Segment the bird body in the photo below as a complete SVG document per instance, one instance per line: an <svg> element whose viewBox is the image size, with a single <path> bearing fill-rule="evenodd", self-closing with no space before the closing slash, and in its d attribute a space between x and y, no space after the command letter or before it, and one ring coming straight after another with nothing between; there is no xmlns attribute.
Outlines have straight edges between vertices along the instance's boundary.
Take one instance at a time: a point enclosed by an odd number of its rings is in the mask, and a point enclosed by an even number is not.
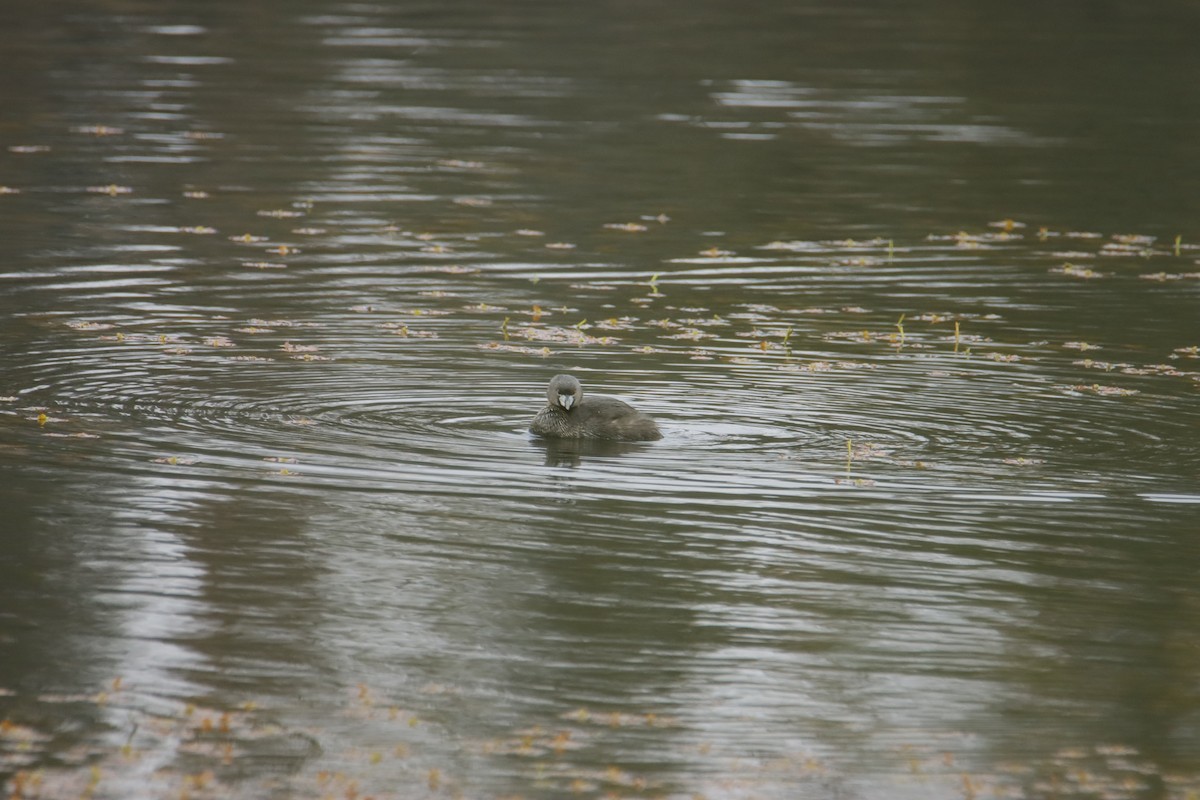
<svg viewBox="0 0 1200 800"><path fill-rule="evenodd" d="M547 438L619 440L627 441L648 441L661 439L662 435L653 419L617 398L598 395L584 397L580 382L571 375L556 375L550 382L547 392L548 403L535 417L528 430L535 435Z"/></svg>

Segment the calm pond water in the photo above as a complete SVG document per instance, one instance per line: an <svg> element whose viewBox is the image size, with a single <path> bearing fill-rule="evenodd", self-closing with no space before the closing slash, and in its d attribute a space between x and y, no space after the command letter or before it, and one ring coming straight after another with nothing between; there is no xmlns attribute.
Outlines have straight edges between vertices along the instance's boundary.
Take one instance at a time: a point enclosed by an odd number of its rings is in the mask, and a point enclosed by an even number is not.
<svg viewBox="0 0 1200 800"><path fill-rule="evenodd" d="M1193 3L696 3L65 2L13 10L0 33L0 344L0 783L12 798L1194 798L1200 795L1200 343L1199 11ZM558 371L634 403L661 421L663 441L636 445L551 446L524 432Z"/></svg>

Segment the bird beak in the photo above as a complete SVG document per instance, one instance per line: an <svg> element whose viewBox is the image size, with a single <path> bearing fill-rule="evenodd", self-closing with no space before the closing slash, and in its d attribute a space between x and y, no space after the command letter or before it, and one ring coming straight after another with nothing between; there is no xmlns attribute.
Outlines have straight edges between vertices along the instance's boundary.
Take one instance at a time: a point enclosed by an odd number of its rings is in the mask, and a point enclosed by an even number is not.
<svg viewBox="0 0 1200 800"><path fill-rule="evenodd" d="M564 409L569 411L573 405L575 400L574 395L560 394L558 398L560 404Z"/></svg>

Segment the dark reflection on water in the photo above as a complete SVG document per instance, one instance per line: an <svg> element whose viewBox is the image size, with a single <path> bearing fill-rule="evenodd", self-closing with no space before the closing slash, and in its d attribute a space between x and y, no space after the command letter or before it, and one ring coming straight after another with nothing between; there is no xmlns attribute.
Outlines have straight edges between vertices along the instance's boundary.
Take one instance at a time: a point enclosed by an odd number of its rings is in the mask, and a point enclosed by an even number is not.
<svg viewBox="0 0 1200 800"><path fill-rule="evenodd" d="M6 123L0 135L0 779L13 797L1046 797L1189 797L1200 790L1197 646L1198 304L1196 10L1190 4L1074 3L1043 6L778 4L504 5L304 3L72 4L24 9L0 29ZM525 433L550 375L565 370L626 399L662 422L664 440L646 444L540 441Z"/></svg>
<svg viewBox="0 0 1200 800"><path fill-rule="evenodd" d="M651 446L647 443L577 439L544 439L535 436L530 442L545 451L545 462L546 466L565 467L578 467L583 459L593 457L614 457L645 449Z"/></svg>

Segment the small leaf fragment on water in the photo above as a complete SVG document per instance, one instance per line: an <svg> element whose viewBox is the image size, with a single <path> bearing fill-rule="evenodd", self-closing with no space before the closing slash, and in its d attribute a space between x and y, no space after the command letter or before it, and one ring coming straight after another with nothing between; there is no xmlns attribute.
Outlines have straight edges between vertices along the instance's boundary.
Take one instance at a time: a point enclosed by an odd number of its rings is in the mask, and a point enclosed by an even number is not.
<svg viewBox="0 0 1200 800"><path fill-rule="evenodd" d="M153 463L165 464L173 466L186 466L196 463L196 458L185 456L166 456L153 459Z"/></svg>
<svg viewBox="0 0 1200 800"><path fill-rule="evenodd" d="M98 124L89 125L73 127L71 131L77 133L82 133L97 136L110 136L119 135L124 133L124 129L117 127Z"/></svg>
<svg viewBox="0 0 1200 800"><path fill-rule="evenodd" d="M123 194L129 194L133 192L132 187L113 184L102 186L90 186L86 188L86 192L98 194L106 194L110 196L115 196Z"/></svg>
<svg viewBox="0 0 1200 800"><path fill-rule="evenodd" d="M1094 279L1106 277L1105 273L1098 272L1090 268L1077 266L1068 262L1059 267L1051 268L1051 272L1058 273L1073 277L1084 279Z"/></svg>
<svg viewBox="0 0 1200 800"><path fill-rule="evenodd" d="M1139 390L1096 384L1086 385L1080 384L1067 386L1059 387L1062 391L1070 393L1089 393L1101 396L1129 396L1139 394Z"/></svg>

